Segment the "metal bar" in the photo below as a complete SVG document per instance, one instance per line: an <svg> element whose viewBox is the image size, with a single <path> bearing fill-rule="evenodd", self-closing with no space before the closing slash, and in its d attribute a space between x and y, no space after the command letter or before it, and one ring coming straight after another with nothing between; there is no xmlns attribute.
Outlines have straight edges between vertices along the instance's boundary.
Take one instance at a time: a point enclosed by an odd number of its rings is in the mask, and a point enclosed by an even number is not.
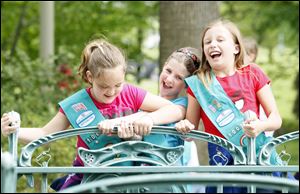
<svg viewBox="0 0 300 194"><path fill-rule="evenodd" d="M17 164L18 156L18 132L20 129L20 122L21 122L20 118L20 114L18 112L12 111L8 113L12 120L12 123L11 121L10 126L14 126L17 127L15 132L11 134L8 136L8 140L9 152L11 153L14 160Z"/></svg>
<svg viewBox="0 0 300 194"><path fill-rule="evenodd" d="M17 178L16 167L16 163L14 159L10 153L6 152L2 153L2 150L1 152L1 193L15 193L16 191Z"/></svg>
<svg viewBox="0 0 300 194"><path fill-rule="evenodd" d="M48 193L48 184L47 173L42 173L42 180L41 189L42 193ZM47 162L43 162L43 167L46 168L48 167L48 163Z"/></svg>
<svg viewBox="0 0 300 194"><path fill-rule="evenodd" d="M248 142L247 157L247 164L250 165L255 165L257 164L256 159L256 148L255 139L257 138L253 137L246 137L248 138ZM248 193L256 193L256 187L253 185L249 185L247 189ZM253 174L255 173L250 173Z"/></svg>
<svg viewBox="0 0 300 194"><path fill-rule="evenodd" d="M18 137L17 132L18 134L17 130L16 132L9 135L8 138L8 144L9 148L8 149L9 153L11 153L13 160L17 162L18 158L18 140L17 135Z"/></svg>
<svg viewBox="0 0 300 194"><path fill-rule="evenodd" d="M63 193L78 192L83 192L92 188L96 189L97 192L107 192L116 191L120 189L136 187L139 185L148 186L148 185L157 186L168 184L169 185L171 181L174 185L182 184L200 184L211 185L216 186L221 184L225 186L231 186L235 185L244 186L251 184L255 185L260 188L270 189L275 190L282 190L280 189L285 188L292 192L299 192L299 182L295 180L290 180L285 178L275 177L270 177L259 175L251 175L234 173L234 174L226 173L228 174L213 173L193 174L192 177L190 173L168 173L166 174L151 174L141 175L125 176L104 179L95 181L77 186L72 187L62 191Z"/></svg>
<svg viewBox="0 0 300 194"><path fill-rule="evenodd" d="M243 173L248 172L248 173L253 172L253 173L266 172L299 172L299 166L293 165L289 166L225 166L227 167L221 166L200 166L196 167L188 166L163 166L165 167L157 166L136 166L128 167L124 166L94 167L46 167L48 168L42 167L16 167L16 171L18 174L41 173L101 173L139 173L143 172L147 173L168 172L239 172Z"/></svg>
<svg viewBox="0 0 300 194"><path fill-rule="evenodd" d="M256 151L255 138L253 137L248 137L248 142L247 157L247 164L250 165L256 165Z"/></svg>
<svg viewBox="0 0 300 194"><path fill-rule="evenodd" d="M219 184L217 187L217 193L223 193L223 189L224 185L223 184Z"/></svg>

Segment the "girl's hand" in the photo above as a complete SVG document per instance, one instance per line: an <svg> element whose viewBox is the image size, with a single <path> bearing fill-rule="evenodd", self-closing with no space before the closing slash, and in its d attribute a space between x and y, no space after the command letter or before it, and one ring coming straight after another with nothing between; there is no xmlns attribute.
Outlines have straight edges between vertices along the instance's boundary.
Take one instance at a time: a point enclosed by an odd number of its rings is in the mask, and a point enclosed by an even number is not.
<svg viewBox="0 0 300 194"><path fill-rule="evenodd" d="M251 137L256 137L261 133L264 131L261 127L261 121L259 119L255 118L253 119L249 119L244 122L243 127L244 132L246 136Z"/></svg>
<svg viewBox="0 0 300 194"><path fill-rule="evenodd" d="M4 137L6 137L10 134L14 133L20 126L20 119L19 115L13 114L16 112L10 112L8 113L4 113L1 119L1 131Z"/></svg>
<svg viewBox="0 0 300 194"><path fill-rule="evenodd" d="M134 132L133 125L131 122L128 122L124 120L123 119L120 123L120 126L118 128L118 135L119 137L124 139L129 140L134 136Z"/></svg>
<svg viewBox="0 0 300 194"><path fill-rule="evenodd" d="M112 118L111 120L107 119L108 120L104 120L98 123L97 127L103 132L101 133L109 136L113 135L112 134L112 132L115 126L116 128L117 124Z"/></svg>
<svg viewBox="0 0 300 194"><path fill-rule="evenodd" d="M185 134L190 132L190 131L195 129L195 127L189 120L185 119L186 120L182 120L176 123L175 126L176 130L180 133Z"/></svg>
<svg viewBox="0 0 300 194"><path fill-rule="evenodd" d="M257 116L253 111L249 110L245 112L244 111L245 120L243 124L243 129L246 136L251 137L256 137L264 130L261 127L261 123Z"/></svg>
<svg viewBox="0 0 300 194"><path fill-rule="evenodd" d="M148 115L143 116L142 118L137 120L133 122L134 131L136 135L144 136L145 135L149 135L154 124L154 122L151 116L147 114Z"/></svg>

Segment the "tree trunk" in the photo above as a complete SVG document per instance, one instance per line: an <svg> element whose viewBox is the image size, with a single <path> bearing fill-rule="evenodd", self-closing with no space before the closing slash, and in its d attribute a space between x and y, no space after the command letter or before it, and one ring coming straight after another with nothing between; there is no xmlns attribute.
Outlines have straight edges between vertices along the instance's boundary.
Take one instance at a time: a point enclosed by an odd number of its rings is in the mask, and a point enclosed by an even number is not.
<svg viewBox="0 0 300 194"><path fill-rule="evenodd" d="M218 18L219 14L218 6L216 1L208 2L210 1L160 1L160 12L159 10L160 18L160 57L159 61L160 67L160 71L162 66L167 58L173 51L182 47L189 46L197 48L200 48L201 44L200 45L201 32L208 23Z"/></svg>
<svg viewBox="0 0 300 194"><path fill-rule="evenodd" d="M46 62L50 64L54 63L53 62L54 50L54 41L55 37L54 32L55 23L54 18L54 6L55 2L47 1L44 1L40 2L40 58Z"/></svg>
<svg viewBox="0 0 300 194"><path fill-rule="evenodd" d="M20 37L21 31L23 27L23 23L25 18L25 16L27 5L28 2L24 1L26 2L23 2L21 9L21 11L18 23L16 28L15 35L13 39L13 42L10 53L10 58L14 55L17 45L17 43Z"/></svg>
<svg viewBox="0 0 300 194"><path fill-rule="evenodd" d="M160 1L160 56L159 60L160 70L161 71L163 65L167 58L173 51L182 47L191 46L189 47L201 48L201 33L205 26L212 21L218 18L219 16L218 2L214 1ZM198 150L199 161L201 165L208 165L207 143L198 141L194 143L196 143ZM198 129L202 130L203 128L201 124L200 124Z"/></svg>

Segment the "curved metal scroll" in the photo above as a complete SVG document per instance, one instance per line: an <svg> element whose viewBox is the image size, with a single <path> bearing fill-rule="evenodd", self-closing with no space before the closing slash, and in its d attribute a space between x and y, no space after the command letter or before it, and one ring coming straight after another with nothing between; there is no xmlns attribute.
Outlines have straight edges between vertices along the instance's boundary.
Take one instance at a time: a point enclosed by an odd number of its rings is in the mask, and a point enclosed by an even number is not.
<svg viewBox="0 0 300 194"><path fill-rule="evenodd" d="M138 162L147 163L147 165L168 166L175 164L180 158L183 154L184 150L183 146L172 147L172 148L160 146L148 142L136 141L126 141L110 146L95 150L91 150L84 148L79 148L78 153L80 157L86 166L96 167L99 166L103 167L106 166L111 166L116 164L120 164L129 165L133 162ZM155 187L146 187L142 186L137 188L136 192L142 191L145 192L145 191L157 193L180 192L180 193L185 192L185 187L182 185L168 185L168 186L159 188ZM84 174L81 184L86 184L86 183L98 180L102 180L115 177L124 176L124 174L113 173L105 174ZM118 191L121 193L127 193L133 191L126 189Z"/></svg>
<svg viewBox="0 0 300 194"><path fill-rule="evenodd" d="M254 185L258 188L268 189L281 191L286 190L299 193L299 181L295 180L291 180L286 178L274 177L270 177L262 175L230 173L199 173L195 174L185 173L165 173L161 174L155 174L137 175L109 178L83 184L77 186L71 187L62 191L62 193L71 193L80 192L89 193L87 192L100 193L117 192L125 189L129 191L140 192L146 192L137 190L141 185L146 186L154 186L158 188L161 186L167 185L171 183L176 185L181 184L203 184L211 186L216 186L221 184L224 186L237 186L235 185L244 186Z"/></svg>
<svg viewBox="0 0 300 194"><path fill-rule="evenodd" d="M236 165L246 165L246 157L244 153L241 148L242 147L237 146L230 142L225 139L219 137L205 132L199 131L194 130L187 134L183 136L182 134L178 133L174 127L160 126L153 126L150 134L166 134L184 137L185 138L192 138L209 142L219 145L223 147L229 151L234 159ZM31 166L31 160L33 152L40 146L46 144L50 142L69 137L82 134L91 133L99 133L99 129L95 126L90 127L73 129L62 131L48 135L33 141L28 144L22 148L19 163L20 166ZM117 131L117 128L114 129L114 135Z"/></svg>
<svg viewBox="0 0 300 194"><path fill-rule="evenodd" d="M276 146L280 145L287 142L294 140L299 138L299 131L296 131L289 133L275 138L263 146L259 154L258 159L258 164L261 165L270 165L270 159L272 150L274 150Z"/></svg>
<svg viewBox="0 0 300 194"><path fill-rule="evenodd" d="M123 162L132 161L139 161L161 166L169 166L174 164L182 155L184 150L183 146L179 146L170 148L166 147L159 146L151 143L138 141L126 141L111 146L95 150L91 150L84 148L79 148L78 153L80 157L86 166L109 166Z"/></svg>

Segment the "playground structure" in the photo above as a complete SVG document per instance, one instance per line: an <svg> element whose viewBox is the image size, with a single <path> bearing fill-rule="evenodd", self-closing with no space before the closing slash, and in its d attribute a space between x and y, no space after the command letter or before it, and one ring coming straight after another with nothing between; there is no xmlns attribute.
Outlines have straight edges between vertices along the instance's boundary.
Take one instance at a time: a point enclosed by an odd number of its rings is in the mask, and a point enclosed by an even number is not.
<svg viewBox="0 0 300 194"><path fill-rule="evenodd" d="M183 136L172 127L156 126L152 128L151 134L167 134L179 136L186 138L192 138L198 141L204 141L213 143L226 148L234 158L235 166L199 166L195 167L181 166L174 166L175 162L182 156L183 150L182 146L171 148L164 147L141 141L127 141L97 150L78 149L78 152L86 167L56 167L48 166L48 163L51 158L50 150L44 152L38 156L35 160L40 161L40 167L33 167L31 163L34 151L41 146L64 138L68 138L76 135L99 132L99 128L95 127L72 129L59 132L48 135L31 142L22 147L20 155L18 157L17 148L18 144L17 137L17 133L9 135L9 153L5 152L1 154L1 192L21 192L16 189L19 176L26 176L28 186L34 187L34 179L33 174L41 174L41 192L47 193L49 188L47 175L51 173L84 173L82 184L63 190L63 192L132 192L137 193L154 192L170 192L177 193L186 192L184 185L198 184L206 186L216 186L219 193L222 193L224 186L243 186L247 187L248 193L255 193L258 188L277 190L284 193L291 192L299 192L299 181L289 179L286 177L272 177L272 172L283 172L286 176L288 172L294 173L299 171L299 165L288 165L289 158L284 161L284 165L280 166L270 165L270 158L272 149L287 142L294 140L299 139L299 130L274 138L262 147L260 153L255 154L255 138L249 138L248 153L244 153L241 147L237 146L226 140L217 136L200 131L193 131ZM131 161L140 161L149 163L155 166L111 166L124 162L129 162ZM278 155L280 156L287 154L283 152Z"/></svg>

